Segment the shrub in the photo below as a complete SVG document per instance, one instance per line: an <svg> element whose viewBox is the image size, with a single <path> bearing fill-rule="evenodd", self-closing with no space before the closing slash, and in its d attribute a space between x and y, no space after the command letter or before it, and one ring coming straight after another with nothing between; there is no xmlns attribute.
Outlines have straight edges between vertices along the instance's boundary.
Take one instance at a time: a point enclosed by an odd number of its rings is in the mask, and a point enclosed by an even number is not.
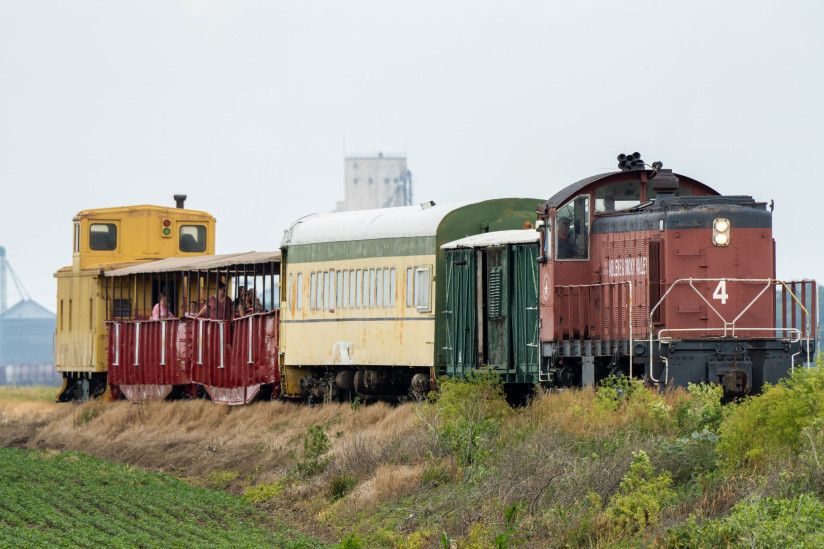
<svg viewBox="0 0 824 549"><path fill-rule="evenodd" d="M666 547L678 548L683 547L701 548L730 547L753 547L764 548L789 546L803 548L814 548L824 546L824 504L813 495L804 494L790 499L767 498L744 501L734 507L728 516L719 519L709 520L699 524L694 516L680 526L668 530L664 542Z"/></svg>
<svg viewBox="0 0 824 549"><path fill-rule="evenodd" d="M297 463L296 467L298 472L307 477L322 472L331 460L333 456L324 456L332 447L331 442L328 436L325 432L322 426L312 426L307 429L307 434L304 440L304 458Z"/></svg>
<svg viewBox="0 0 824 549"><path fill-rule="evenodd" d="M716 384L699 384L689 383L688 388L689 396L677 410L676 417L680 430L685 433L700 432L706 430L712 432L717 432L723 418L723 408L721 401L723 394L723 388Z"/></svg>
<svg viewBox="0 0 824 549"><path fill-rule="evenodd" d="M494 438L505 417L510 414L511 410L506 402L499 377L493 373L478 373L470 375L466 380L450 379L441 382L441 392L434 404L428 404L435 407L434 413L439 419L432 424L436 431L440 442L447 450L455 455L463 466L472 467L482 462L487 453L487 446Z"/></svg>
<svg viewBox="0 0 824 549"><path fill-rule="evenodd" d="M824 369L817 367L809 369L798 369L789 379L780 381L776 386L767 386L761 395L748 398L731 410L720 426L718 451L729 469L742 465L758 470L762 469L769 460L793 457L799 454L807 438L804 430L814 425L817 420L824 418Z"/></svg>
<svg viewBox="0 0 824 549"><path fill-rule="evenodd" d="M627 400L635 393L643 390L643 383L639 380L633 379L623 376L617 376L611 375L600 381L595 397L597 407L603 411L612 412L617 411L622 401Z"/></svg>
<svg viewBox="0 0 824 549"><path fill-rule="evenodd" d="M634 458L629 470L623 478L618 492L612 497L606 510L606 514L612 525L615 532L622 535L639 531L650 525L657 523L664 505L675 498L675 493L670 489L671 481L669 473L663 473L658 476L653 477L653 469L647 454L642 450L633 453Z"/></svg>

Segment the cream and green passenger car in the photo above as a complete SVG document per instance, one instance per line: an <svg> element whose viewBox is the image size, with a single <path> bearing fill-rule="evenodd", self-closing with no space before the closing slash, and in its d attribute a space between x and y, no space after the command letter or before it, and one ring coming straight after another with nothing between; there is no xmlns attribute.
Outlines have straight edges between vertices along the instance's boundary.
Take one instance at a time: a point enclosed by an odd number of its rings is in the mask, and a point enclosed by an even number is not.
<svg viewBox="0 0 824 549"><path fill-rule="evenodd" d="M446 365L445 332L446 323L445 290L440 283L445 277L443 244L466 236L492 231L531 227L539 199L509 198L470 203L448 204L425 203L414 206L337 213L301 218L284 235L281 286L281 373L284 396L322 400L360 398L396 398L408 395L421 396L430 390Z"/></svg>

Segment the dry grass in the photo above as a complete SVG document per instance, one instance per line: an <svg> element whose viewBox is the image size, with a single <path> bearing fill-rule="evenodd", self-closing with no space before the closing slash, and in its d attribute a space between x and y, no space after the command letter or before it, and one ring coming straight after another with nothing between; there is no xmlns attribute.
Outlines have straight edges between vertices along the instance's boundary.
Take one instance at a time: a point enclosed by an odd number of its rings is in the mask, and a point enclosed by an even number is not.
<svg viewBox="0 0 824 549"><path fill-rule="evenodd" d="M405 465L392 466L386 465L378 468L375 472L373 477L359 485L350 498L362 505L369 505L383 501L399 499L412 493L419 487L424 467L420 465L413 466Z"/></svg>
<svg viewBox="0 0 824 549"><path fill-rule="evenodd" d="M532 404L519 417L522 422L534 424L543 424L551 426L559 432L577 438L594 438L614 435L619 432L640 429L650 433L669 434L673 423L668 420L667 411L680 407L689 395L682 389L672 389L659 394L647 393L651 398L660 402L660 406L650 406L648 402L640 403L627 402L616 410L609 410L599 405L594 389L571 389L559 393L543 394L537 395Z"/></svg>

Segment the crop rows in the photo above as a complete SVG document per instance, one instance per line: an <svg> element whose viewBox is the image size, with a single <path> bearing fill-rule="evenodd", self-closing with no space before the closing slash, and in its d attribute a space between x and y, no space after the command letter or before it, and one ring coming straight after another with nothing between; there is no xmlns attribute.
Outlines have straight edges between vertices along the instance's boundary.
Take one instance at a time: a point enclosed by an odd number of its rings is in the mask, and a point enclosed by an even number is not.
<svg viewBox="0 0 824 549"><path fill-rule="evenodd" d="M74 453L49 453L0 448L0 547L157 547L267 547L312 548L324 545L269 519L251 505L228 493L190 486L172 477L154 474Z"/></svg>

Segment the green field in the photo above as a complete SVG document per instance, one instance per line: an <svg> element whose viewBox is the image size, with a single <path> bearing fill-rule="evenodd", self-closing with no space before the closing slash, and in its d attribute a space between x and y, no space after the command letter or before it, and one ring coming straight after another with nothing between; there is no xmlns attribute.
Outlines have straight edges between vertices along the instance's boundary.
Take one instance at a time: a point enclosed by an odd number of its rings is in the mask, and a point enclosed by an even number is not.
<svg viewBox="0 0 824 549"><path fill-rule="evenodd" d="M1 448L0 453L0 548L43 547L180 547L233 547L319 548L328 546L271 519L240 498L225 492L193 487L171 476L151 473L72 452L57 453Z"/></svg>
<svg viewBox="0 0 824 549"><path fill-rule="evenodd" d="M0 400L25 401L40 401L53 402L60 389L60 386L0 386Z"/></svg>

